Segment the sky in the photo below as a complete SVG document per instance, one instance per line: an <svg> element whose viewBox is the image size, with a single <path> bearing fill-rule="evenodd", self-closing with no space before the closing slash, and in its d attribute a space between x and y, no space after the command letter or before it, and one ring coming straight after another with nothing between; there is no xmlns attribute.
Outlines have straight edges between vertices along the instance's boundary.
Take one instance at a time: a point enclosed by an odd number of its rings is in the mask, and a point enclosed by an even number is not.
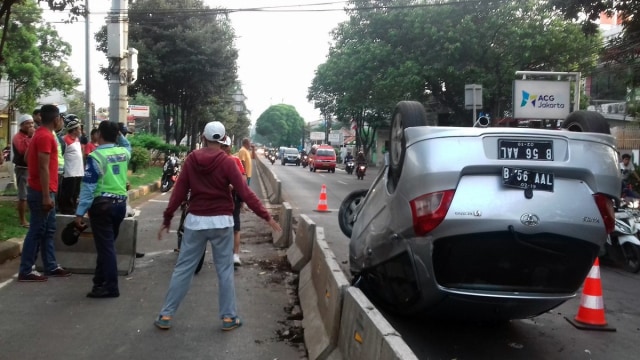
<svg viewBox="0 0 640 360"><path fill-rule="evenodd" d="M320 114L306 98L317 66L325 62L332 39L330 33L339 23L347 20L347 16L342 9L346 6L347 1L295 0L202 0L209 7L224 7L228 9L270 8L269 11L240 11L231 13L230 18L236 34L236 47L239 53L238 64L238 76L247 99L245 103L250 112L249 117L253 123L269 106L282 103L294 106L306 123L321 119ZM107 64L105 56L95 50L95 43L93 36L105 22L105 18L111 6L112 0L91 0L89 6L90 12L91 56L91 89L92 101L99 107L108 107L109 103L108 83L98 74L99 67ZM45 18L53 22L61 38L72 45L73 51L69 61L75 75L81 79L82 83L80 90L85 91L85 26L84 21L72 24L64 24L55 22L63 15L46 10ZM298 10L317 10L307 12Z"/></svg>

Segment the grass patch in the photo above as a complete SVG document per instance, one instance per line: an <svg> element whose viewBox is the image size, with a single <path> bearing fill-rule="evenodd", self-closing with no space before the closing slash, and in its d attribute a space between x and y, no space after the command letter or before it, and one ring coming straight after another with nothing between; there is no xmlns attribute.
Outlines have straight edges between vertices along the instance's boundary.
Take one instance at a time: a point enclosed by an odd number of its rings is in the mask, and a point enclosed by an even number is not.
<svg viewBox="0 0 640 360"><path fill-rule="evenodd" d="M149 184L160 180L162 175L162 167L158 166L150 166L143 169L139 169L134 173L128 176L128 180L131 185L131 189L134 189L140 186Z"/></svg>
<svg viewBox="0 0 640 360"><path fill-rule="evenodd" d="M17 198L17 190L11 190L9 191L0 191L0 195L4 195L0 199L0 241L4 241L10 238L19 237L23 237L27 234L27 229L21 227L18 218L16 206ZM128 178L132 189L160 180L162 173L162 167L158 166L151 166L147 168L140 169L135 173L131 174Z"/></svg>
<svg viewBox="0 0 640 360"><path fill-rule="evenodd" d="M0 200L0 241L4 241L10 238L23 237L27 234L27 229L20 226L16 207L17 203L17 198L5 198Z"/></svg>

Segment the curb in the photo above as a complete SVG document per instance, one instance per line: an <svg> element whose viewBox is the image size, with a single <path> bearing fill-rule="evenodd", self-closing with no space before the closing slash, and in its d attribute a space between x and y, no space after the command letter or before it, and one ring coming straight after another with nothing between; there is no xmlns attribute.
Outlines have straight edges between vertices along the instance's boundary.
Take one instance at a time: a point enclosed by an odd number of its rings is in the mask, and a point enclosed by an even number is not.
<svg viewBox="0 0 640 360"><path fill-rule="evenodd" d="M23 238L12 238L5 241L0 241L0 264L20 256L22 248ZM150 193L157 191L160 187L160 182L159 180L149 184L140 186L136 189L128 191L128 201L132 201Z"/></svg>

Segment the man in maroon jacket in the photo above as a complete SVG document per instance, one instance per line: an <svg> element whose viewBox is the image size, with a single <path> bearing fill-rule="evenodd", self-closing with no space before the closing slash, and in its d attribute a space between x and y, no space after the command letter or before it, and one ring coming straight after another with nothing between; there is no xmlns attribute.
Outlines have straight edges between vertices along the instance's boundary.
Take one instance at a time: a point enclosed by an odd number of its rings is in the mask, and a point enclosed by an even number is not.
<svg viewBox="0 0 640 360"><path fill-rule="evenodd" d="M225 140L225 129L222 123L216 121L206 124L202 135L203 148L194 151L186 158L164 214L164 220L157 237L161 239L162 231L168 232L173 214L189 195L189 212L184 223L184 232L182 244L163 307L154 325L162 329L170 329L172 318L188 290L197 265L206 247L207 242L211 243L218 281L219 316L222 320L222 330L233 330L241 325L241 321L237 314L234 282L233 249L234 242L233 231L234 224L233 217L234 204L229 188L230 184L253 212L268 222L273 230L282 231L278 223L273 220L258 198L248 186L236 164L220 147Z"/></svg>

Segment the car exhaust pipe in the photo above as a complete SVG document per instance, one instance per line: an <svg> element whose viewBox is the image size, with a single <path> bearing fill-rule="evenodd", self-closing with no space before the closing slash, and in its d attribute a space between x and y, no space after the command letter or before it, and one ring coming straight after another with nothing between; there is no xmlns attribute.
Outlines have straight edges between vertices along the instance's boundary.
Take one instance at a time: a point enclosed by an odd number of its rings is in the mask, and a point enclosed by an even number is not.
<svg viewBox="0 0 640 360"><path fill-rule="evenodd" d="M485 128L489 126L490 124L490 119L486 116L481 116L475 122L473 127L480 127Z"/></svg>

